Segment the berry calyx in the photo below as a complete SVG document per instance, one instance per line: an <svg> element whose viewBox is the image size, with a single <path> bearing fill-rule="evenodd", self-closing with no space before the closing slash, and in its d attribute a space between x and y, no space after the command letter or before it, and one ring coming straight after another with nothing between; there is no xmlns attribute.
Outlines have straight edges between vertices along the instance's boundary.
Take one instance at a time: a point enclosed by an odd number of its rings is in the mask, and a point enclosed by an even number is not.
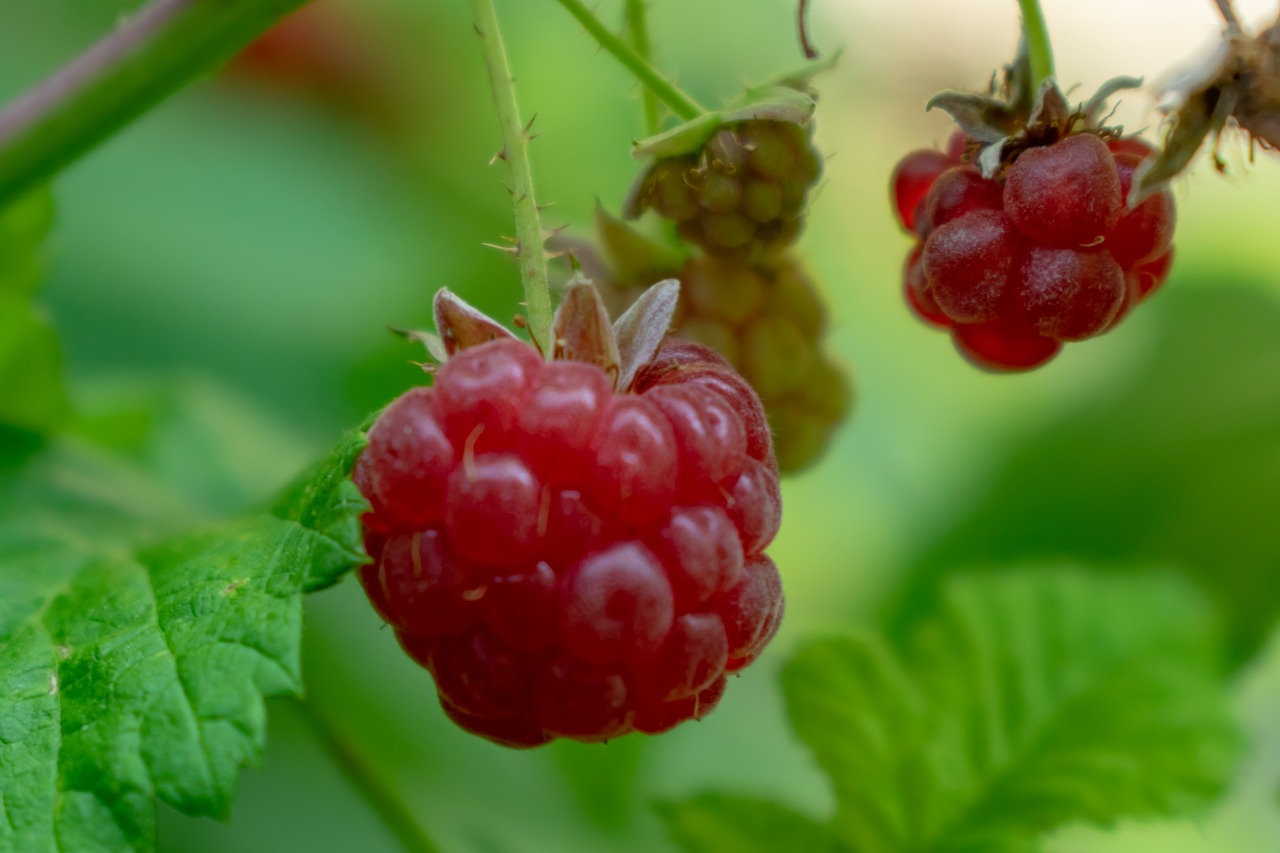
<svg viewBox="0 0 1280 853"><path fill-rule="evenodd" d="M429 388L414 388L388 406L372 427L353 477L372 507L362 520L371 563L360 572L365 591L411 657L433 673L444 712L461 727L503 745L531 748L559 736L594 742L636 731L657 732L706 714L718 703L726 676L755 658L776 629L783 601L776 568L763 554L781 521L777 470L760 400L724 360L702 347L661 344L675 306L674 283L659 285L611 330L597 326L602 309L588 284L571 287L556 318L557 360L546 361L529 345L504 335L462 346L476 336L450 326L450 316L477 322L446 293L437 299L437 322L450 354Z"/></svg>

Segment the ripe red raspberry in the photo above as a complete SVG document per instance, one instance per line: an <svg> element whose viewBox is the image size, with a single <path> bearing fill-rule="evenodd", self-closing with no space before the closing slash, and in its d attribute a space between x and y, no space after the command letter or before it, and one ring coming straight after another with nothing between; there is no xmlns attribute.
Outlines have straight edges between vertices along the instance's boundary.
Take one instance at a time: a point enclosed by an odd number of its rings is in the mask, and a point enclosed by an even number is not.
<svg viewBox="0 0 1280 853"><path fill-rule="evenodd" d="M1027 370L1051 360L1065 342L1084 340L1113 328L1133 306L1150 295L1167 276L1175 216L1173 198L1166 189L1129 208L1126 204L1136 167L1152 149L1140 140L1127 138L1105 141L1094 133L1083 132L1017 150L988 180L976 167L959 161L954 144L949 152L923 151L906 155L891 181L891 194L900 223L918 239L903 269L903 292L912 311L929 325L950 329L957 349L976 366L993 371Z"/></svg>
<svg viewBox="0 0 1280 853"><path fill-rule="evenodd" d="M526 343L504 338L457 351L439 368L432 388L414 388L389 405L373 426L353 477L372 507L363 522L372 563L360 571L364 588L409 655L433 673L444 711L461 727L507 746L533 747L559 736L596 742L635 731L658 732L708 713L720 699L726 676L753 661L776 630L784 602L777 570L763 552L780 524L780 492L764 413L754 393L721 358L701 347L670 344L638 372L627 393L617 393L604 369L583 361L546 361Z"/></svg>
<svg viewBox="0 0 1280 853"><path fill-rule="evenodd" d="M676 223L681 237L713 254L735 257L776 250L794 242L801 229L808 191L822 173L822 157L811 144L812 126L786 121L754 119L724 125L695 153L658 159L642 174L627 205L627 216L635 217L651 208Z"/></svg>
<svg viewBox="0 0 1280 853"><path fill-rule="evenodd" d="M896 166L890 180L891 195L893 199L898 220L906 231L915 232L922 213L925 200L931 188L940 176L949 169L961 164L967 139L963 133L957 132L950 138L946 152L927 149L914 151L905 156Z"/></svg>

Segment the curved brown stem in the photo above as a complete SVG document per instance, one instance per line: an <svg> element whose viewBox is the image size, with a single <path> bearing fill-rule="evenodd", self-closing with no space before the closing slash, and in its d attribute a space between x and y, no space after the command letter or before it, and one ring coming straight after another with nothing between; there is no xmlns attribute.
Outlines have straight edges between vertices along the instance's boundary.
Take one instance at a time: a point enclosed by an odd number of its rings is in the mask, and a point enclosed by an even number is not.
<svg viewBox="0 0 1280 853"><path fill-rule="evenodd" d="M806 58L812 60L819 58L820 54L812 44L807 23L808 0L799 0L797 13L799 36L803 53Z"/></svg>

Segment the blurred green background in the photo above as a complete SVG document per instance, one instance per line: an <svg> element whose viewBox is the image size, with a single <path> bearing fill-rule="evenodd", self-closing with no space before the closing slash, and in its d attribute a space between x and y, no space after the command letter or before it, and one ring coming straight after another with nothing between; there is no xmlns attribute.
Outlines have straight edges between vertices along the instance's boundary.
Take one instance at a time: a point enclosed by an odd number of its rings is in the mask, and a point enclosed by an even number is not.
<svg viewBox="0 0 1280 853"><path fill-rule="evenodd" d="M830 158L801 249L831 306L831 348L858 377L858 410L820 466L785 483L786 524L771 551L788 584L788 618L770 653L735 682L715 715L659 738L513 753L461 733L438 711L429 677L407 660L351 582L308 601L308 688L341 713L353 739L404 792L422 823L447 851L657 850L666 842L647 804L711 788L760 795L824 816L832 802L826 783L785 726L775 673L799 639L856 626L897 625L928 597L933 579L956 568L1038 555L1185 568L1220 606L1238 675L1239 713L1255 737L1249 763L1223 809L1208 822L1061 835L1054 850L1280 850L1280 653L1266 653L1280 591L1280 244L1275 237L1280 160L1229 140L1230 178L1201 163L1179 186L1178 259L1166 290L1105 339L1071 346L1050 366L1025 377L987 377L957 358L947 339L910 319L899 298L899 269L908 244L890 217L885 182L899 156L947 137L946 117L921 109L935 89L980 86L1012 50L1018 23L1015 2L970 4L833 0L812 9L820 48L847 48L840 67L819 80L818 145ZM367 414L418 381L417 353L384 326L428 327L433 291L446 285L500 318L518 312L519 278L503 256L481 246L512 230L502 171L487 164L500 143L465 3L428 0L324 0L308 14L306 54L321 79L299 80L259 62L203 82L155 111L61 176L43 300L64 340L79 432L134 458L191 500L194 515L215 520L257 506ZM596 199L617 210L635 173L628 143L643 134L637 87L551 0L499 2L525 115L537 114L534 170L548 225L584 229ZM230 824L162 816L164 851L399 849L328 762L290 702L275 702L265 767L247 772ZM790 1L651 0L657 60L706 103L800 63ZM1123 4L1045 2L1063 80L1090 90L1115 73L1159 75L1217 33L1211 3L1199 0ZM0 101L12 97L67 60L136 4L113 0L5 0L0 6ZM1132 95L1118 115L1131 129L1157 124L1150 98ZM621 22L621 0L605 0L601 17Z"/></svg>

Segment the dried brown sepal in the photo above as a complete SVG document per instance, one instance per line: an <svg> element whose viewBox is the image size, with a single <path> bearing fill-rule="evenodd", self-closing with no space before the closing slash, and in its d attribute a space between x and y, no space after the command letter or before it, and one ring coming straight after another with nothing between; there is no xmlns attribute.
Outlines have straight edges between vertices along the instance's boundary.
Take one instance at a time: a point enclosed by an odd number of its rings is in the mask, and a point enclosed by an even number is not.
<svg viewBox="0 0 1280 853"><path fill-rule="evenodd" d="M1052 144L1074 132L1084 130L1081 110L1073 110L1065 95L1055 81L1051 78L1045 80L1040 86L1030 113L1025 118L1020 129L984 147L975 161L986 178L994 178L1004 169L1011 165L1022 152L1030 148Z"/></svg>
<svg viewBox="0 0 1280 853"><path fill-rule="evenodd" d="M1265 148L1280 149L1280 16L1276 22L1261 34L1256 41L1252 67L1248 76L1245 97L1241 99L1234 113L1235 121Z"/></svg>
<svg viewBox="0 0 1280 853"><path fill-rule="evenodd" d="M1157 156L1146 161L1136 174L1130 197L1131 205L1163 189L1173 177L1184 169L1210 136L1214 139L1214 164L1221 171L1225 166L1215 151L1222 134L1232 124L1247 132L1251 143L1266 149L1280 148L1280 19L1254 38L1242 31L1231 15L1221 43L1211 56L1164 87L1164 111L1169 115L1163 149Z"/></svg>
<svg viewBox="0 0 1280 853"><path fill-rule="evenodd" d="M950 114L962 131L976 143L977 152L967 152L966 159L976 163L988 179L996 178L1027 148L1050 145L1067 136L1078 133L1093 133L1106 138L1120 137L1122 128L1104 126L1106 103L1116 92L1142 86L1141 78L1120 77L1107 81L1086 103L1073 108L1054 78L1045 79L1038 88L1033 88L1028 56L1024 38L1013 62L1005 67L999 83L994 75L987 93L967 93L948 90L938 93L926 103L926 111L936 107Z"/></svg>
<svg viewBox="0 0 1280 853"><path fill-rule="evenodd" d="M1139 77L1120 76L1104 82L1097 92L1081 107L1081 117L1085 125L1089 127L1100 127L1104 125L1109 114L1104 112L1108 106L1108 101L1117 93L1124 90L1137 90L1142 88L1144 84L1144 79Z"/></svg>
<svg viewBox="0 0 1280 853"><path fill-rule="evenodd" d="M946 111L966 135L983 143L990 144L996 143L1017 132L1020 122L1009 104L991 95L945 90L934 95L926 104L926 112L936 108Z"/></svg>
<svg viewBox="0 0 1280 853"><path fill-rule="evenodd" d="M640 369L652 362L672 326L679 300L680 284L676 279L665 279L644 290L636 301L618 318L613 327L617 349L620 354L620 368L615 387L618 392L628 391Z"/></svg>
<svg viewBox="0 0 1280 853"><path fill-rule="evenodd" d="M444 287L437 292L433 303L437 332L447 357L461 350L499 339L515 339L515 335L505 327L473 307Z"/></svg>
<svg viewBox="0 0 1280 853"><path fill-rule="evenodd" d="M578 279L567 286L556 312L552 325L553 359L578 361L594 364L602 369L616 385L621 361L617 343L604 305L596 288L585 279Z"/></svg>

